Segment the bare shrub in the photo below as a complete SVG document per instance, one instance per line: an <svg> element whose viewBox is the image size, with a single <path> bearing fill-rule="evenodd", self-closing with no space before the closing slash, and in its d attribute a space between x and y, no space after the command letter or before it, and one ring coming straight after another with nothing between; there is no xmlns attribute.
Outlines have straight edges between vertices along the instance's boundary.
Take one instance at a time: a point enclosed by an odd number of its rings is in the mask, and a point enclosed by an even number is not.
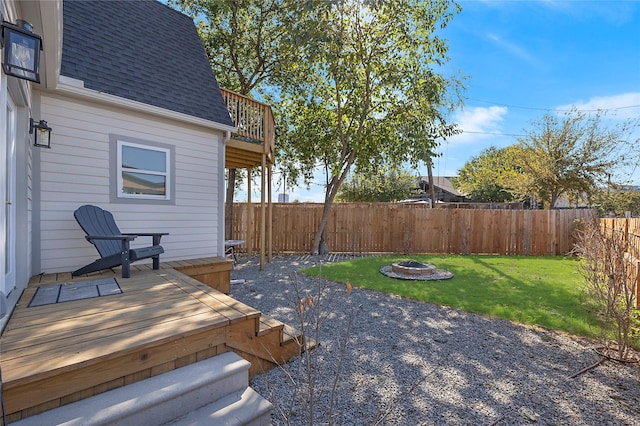
<svg viewBox="0 0 640 426"><path fill-rule="evenodd" d="M638 276L638 259L634 257L623 234L610 229L604 229L598 218L589 218L581 221L577 230L577 241L574 252L583 258L581 270L586 282L586 288L602 319L607 335L603 337L607 353L615 354L616 358L624 361L633 359L632 349L640 344L637 333L640 322L640 312L637 308Z"/></svg>
<svg viewBox="0 0 640 426"><path fill-rule="evenodd" d="M288 302L294 313L294 325L304 340L299 339L300 356L297 360L279 367L291 387L291 393L285 396L281 394L274 394L268 376L264 376L264 383L274 407L278 424L334 425L341 424L344 411L349 404L345 404L345 384L349 379L345 374L345 365L348 361L349 351L352 340L352 326L364 307L351 303L350 297L352 290L351 284L336 283L322 278L306 278L302 281L296 273L291 273L291 290ZM361 419L364 424L379 425L398 408L401 396L387 404L378 406L375 411L371 412L371 418ZM414 384L409 393L413 392L427 377Z"/></svg>
<svg viewBox="0 0 640 426"><path fill-rule="evenodd" d="M341 284L322 279L311 280L311 285L303 284L295 271L291 276L291 291L288 298L288 303L294 315L294 326L302 337L296 339L301 353L299 359L292 363L279 366L293 390L289 396L284 398L280 395L272 399L279 420L285 424L334 424L335 410L335 400L338 395L337 389L342 372L353 321L360 307L355 307L350 304L348 298L352 290L351 284ZM324 336L328 323L332 323L331 327L340 326L339 337L332 351L327 351ZM342 305L347 311L341 319L336 318L334 313L336 305ZM269 381L265 374L265 387L271 388Z"/></svg>

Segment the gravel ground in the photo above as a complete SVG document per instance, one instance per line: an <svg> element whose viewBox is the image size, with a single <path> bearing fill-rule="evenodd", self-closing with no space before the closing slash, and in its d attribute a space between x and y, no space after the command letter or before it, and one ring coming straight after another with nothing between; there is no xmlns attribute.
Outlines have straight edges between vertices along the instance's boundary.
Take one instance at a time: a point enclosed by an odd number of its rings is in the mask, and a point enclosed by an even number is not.
<svg viewBox="0 0 640 426"><path fill-rule="evenodd" d="M524 425L528 424L581 425L640 425L640 366L607 361L575 378L569 377L598 361L593 341L539 328L526 326L355 287L349 296L345 286L296 274L298 269L333 260L301 255L279 255L260 272L257 257L241 255L231 277L245 282L232 284L232 297L299 329L300 304L296 292L316 296L313 307L305 306L305 315L321 313L320 321L313 321L307 334L317 339L320 345L288 364L252 379L251 386L274 404L273 424L314 424L361 425ZM314 397L304 396L307 389L313 389ZM340 349L346 335L346 349Z"/></svg>

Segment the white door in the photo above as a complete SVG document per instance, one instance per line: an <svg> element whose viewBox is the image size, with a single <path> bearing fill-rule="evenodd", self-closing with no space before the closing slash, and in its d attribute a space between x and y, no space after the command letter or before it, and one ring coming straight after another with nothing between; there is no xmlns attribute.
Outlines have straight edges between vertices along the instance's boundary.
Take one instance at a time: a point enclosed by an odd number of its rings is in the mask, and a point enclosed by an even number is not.
<svg viewBox="0 0 640 426"><path fill-rule="evenodd" d="M3 236L3 254L1 262L3 272L2 277L4 282L0 282L0 291L7 295L15 288L16 282L16 227L15 223L16 217L16 184L15 180L16 172L16 106L6 91L6 87L3 87L6 100L6 108L4 115L5 134L0 139L4 143L0 143L0 174L4 181L0 190L0 199L3 205L0 215L0 232Z"/></svg>

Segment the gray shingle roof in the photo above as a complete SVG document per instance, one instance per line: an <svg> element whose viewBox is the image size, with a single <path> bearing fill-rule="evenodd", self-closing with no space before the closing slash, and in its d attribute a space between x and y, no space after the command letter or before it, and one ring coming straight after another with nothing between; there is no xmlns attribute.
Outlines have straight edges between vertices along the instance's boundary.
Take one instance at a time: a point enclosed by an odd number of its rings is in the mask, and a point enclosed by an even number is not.
<svg viewBox="0 0 640 426"><path fill-rule="evenodd" d="M454 195L459 196L464 196L465 194L456 189L450 181L451 177L439 176L433 176L434 186L439 188ZM428 176L423 176L418 179L424 182L428 185L429 179L428 181Z"/></svg>
<svg viewBox="0 0 640 426"><path fill-rule="evenodd" d="M63 0L63 42L61 75L84 81L86 88L227 125L233 126L205 52L192 20L187 16L155 0L111 1Z"/></svg>

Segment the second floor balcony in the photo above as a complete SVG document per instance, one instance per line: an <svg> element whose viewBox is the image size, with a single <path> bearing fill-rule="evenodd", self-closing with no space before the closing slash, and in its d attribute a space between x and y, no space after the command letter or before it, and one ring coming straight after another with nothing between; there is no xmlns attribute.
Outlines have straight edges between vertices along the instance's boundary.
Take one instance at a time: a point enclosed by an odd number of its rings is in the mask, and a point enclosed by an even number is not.
<svg viewBox="0 0 640 426"><path fill-rule="evenodd" d="M232 134L226 146L226 168L252 168L262 165L263 157L266 163L273 163L274 157L275 133L275 122L272 110L270 106L229 90L221 88L222 94L232 119L237 127L237 132Z"/></svg>

